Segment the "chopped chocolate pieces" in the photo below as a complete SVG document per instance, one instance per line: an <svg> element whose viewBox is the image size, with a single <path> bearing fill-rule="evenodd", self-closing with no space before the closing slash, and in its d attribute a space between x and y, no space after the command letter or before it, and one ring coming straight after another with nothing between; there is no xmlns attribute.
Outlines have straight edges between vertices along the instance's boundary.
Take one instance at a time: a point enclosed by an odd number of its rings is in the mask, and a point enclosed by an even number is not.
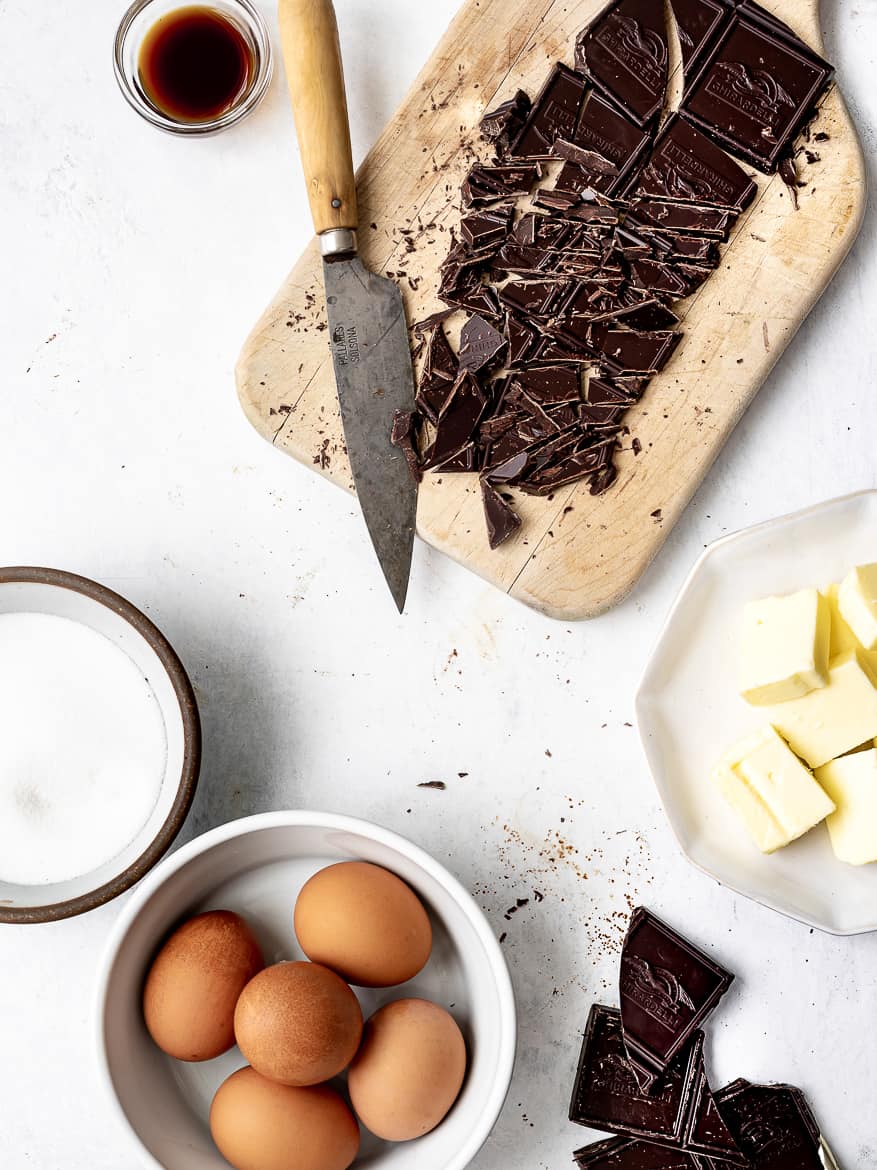
<svg viewBox="0 0 877 1170"><path fill-rule="evenodd" d="M430 329L426 345L422 369L415 401L418 408L431 422L435 423L452 390L458 371L458 362L444 332L441 321L437 321Z"/></svg>
<svg viewBox="0 0 877 1170"><path fill-rule="evenodd" d="M832 80L833 68L802 43L788 38L772 24L747 19L738 14L692 84L685 103L686 115L723 146L766 173L773 173L812 113L813 108Z"/></svg>
<svg viewBox="0 0 877 1170"><path fill-rule="evenodd" d="M583 76L558 63L554 67L537 99L527 120L510 149L511 156L527 158L549 158L554 141L560 137L568 139L574 134L586 88L586 82Z"/></svg>
<svg viewBox="0 0 877 1170"><path fill-rule="evenodd" d="M509 232L514 209L511 205L500 209L496 208L463 217L460 222L460 238L470 253L476 253L501 243Z"/></svg>
<svg viewBox="0 0 877 1170"><path fill-rule="evenodd" d="M438 417L435 438L429 453L429 463L431 467L440 466L457 453L470 441L485 410L488 399L476 377L467 370L462 370L457 378L451 392Z"/></svg>
<svg viewBox="0 0 877 1170"><path fill-rule="evenodd" d="M536 367L516 373L511 386L517 386L533 400L542 405L555 405L581 400L581 382L579 373L570 367L558 366Z"/></svg>
<svg viewBox="0 0 877 1170"><path fill-rule="evenodd" d="M622 953L620 987L625 1046L634 1063L648 1073L661 1075L715 1007L733 981L732 975L646 910L639 907L632 916Z"/></svg>
<svg viewBox="0 0 877 1170"><path fill-rule="evenodd" d="M506 314L505 329L505 334L508 344L507 354L509 367L514 367L522 363L534 347L538 337L536 331L525 324L510 312Z"/></svg>
<svg viewBox="0 0 877 1170"><path fill-rule="evenodd" d="M543 497L579 481L595 496L607 490L617 477L618 451L644 452L640 438L625 444L627 413L670 360L681 338L678 302L694 294L721 263L721 246L758 191L756 182L724 148L768 171L778 166L795 192L792 138L806 125L833 72L791 29L753 0L670 0L686 72L682 107L658 127L667 94L669 57L666 0L612 0L576 38L575 69L556 63L533 103L522 90L482 116L481 137L495 147L493 159L472 164L460 190L463 212L442 267L438 296L449 307L413 327L420 373L414 415L397 415L392 434L416 478L424 469L479 474L491 547L519 529L520 521L500 487ZM695 1067L689 1130L670 1161L651 1161L642 1141L615 1143L606 1160L580 1163L654 1170L710 1170L735 1158L701 1064ZM643 991L630 972L637 953L625 960L622 1005L637 1089L662 1091L662 1068L691 1054L694 1023L662 1035L627 1021ZM452 348L442 326L446 317L463 313L459 345ZM656 997L666 978L682 978L670 962L654 973Z"/></svg>
<svg viewBox="0 0 877 1170"><path fill-rule="evenodd" d="M641 224L647 224L677 233L704 236L718 240L727 240L730 230L738 217L734 212L716 207L701 207L678 203L664 202L653 202L649 200L634 200L629 206L629 213Z"/></svg>
<svg viewBox="0 0 877 1170"><path fill-rule="evenodd" d="M602 1131L640 1138L659 1144L681 1145L691 1106L692 1094L702 1052L703 1036L697 1033L685 1051L680 1054L650 1094L642 1089L626 1054L620 1012L594 1004L588 1023L577 1073L570 1112L570 1120Z"/></svg>
<svg viewBox="0 0 877 1170"><path fill-rule="evenodd" d="M391 434L391 442L403 452L413 479L416 483L420 483L422 476L418 455L416 417L413 412L397 410L394 415Z"/></svg>
<svg viewBox="0 0 877 1170"><path fill-rule="evenodd" d="M561 297L567 290L566 282L528 281L511 281L499 291L499 299L503 305L532 317L548 316Z"/></svg>
<svg viewBox="0 0 877 1170"><path fill-rule="evenodd" d="M478 315L470 318L462 328L460 341L459 360L460 368L477 371L493 363L506 344L503 335L488 322Z"/></svg>
<svg viewBox="0 0 877 1170"><path fill-rule="evenodd" d="M658 138L651 156L641 175L633 196L726 208L739 212L749 206L757 192L756 184L724 151L715 146L683 117L677 116L669 122Z"/></svg>
<svg viewBox="0 0 877 1170"><path fill-rule="evenodd" d="M610 96L631 119L641 126L651 123L661 112L667 87L669 53L663 3L652 0L618 0L581 33L576 43L575 58L576 67L589 76L597 87Z"/></svg>
<svg viewBox="0 0 877 1170"><path fill-rule="evenodd" d="M732 17L734 11L725 0L670 0L679 36L683 65L687 77L699 66L705 53Z"/></svg>
<svg viewBox="0 0 877 1170"><path fill-rule="evenodd" d="M820 1155L821 1139L819 1127L802 1093L797 1089L783 1085L760 1086L739 1080L716 1094L716 1101L723 1117L749 1162L751 1170L822 1170L824 1163Z"/></svg>
<svg viewBox="0 0 877 1170"><path fill-rule="evenodd" d="M612 195L621 190L643 158L650 144L650 134L640 128L618 111L598 94L591 92L587 98L570 144L583 148L604 159L615 168L617 177L610 183L606 184L602 181L591 184L594 189Z"/></svg>
<svg viewBox="0 0 877 1170"><path fill-rule="evenodd" d="M495 550L521 527L521 519L514 511L511 506L493 486L483 477L480 482L490 548Z"/></svg>
<svg viewBox="0 0 877 1170"><path fill-rule="evenodd" d="M511 142L519 133L532 107L529 96L520 89L512 99L501 104L483 116L480 125L481 137L494 145L501 156L507 151Z"/></svg>
<svg viewBox="0 0 877 1170"><path fill-rule="evenodd" d="M518 196L528 194L535 183L541 176L541 167L535 163L504 163L493 166L478 164L472 167L462 185L462 197L464 206L468 207L493 203Z"/></svg>
<svg viewBox="0 0 877 1170"><path fill-rule="evenodd" d="M598 345L607 366L616 374L633 374L648 375L661 372L681 339L681 334L673 332L638 332L616 329L608 329Z"/></svg>

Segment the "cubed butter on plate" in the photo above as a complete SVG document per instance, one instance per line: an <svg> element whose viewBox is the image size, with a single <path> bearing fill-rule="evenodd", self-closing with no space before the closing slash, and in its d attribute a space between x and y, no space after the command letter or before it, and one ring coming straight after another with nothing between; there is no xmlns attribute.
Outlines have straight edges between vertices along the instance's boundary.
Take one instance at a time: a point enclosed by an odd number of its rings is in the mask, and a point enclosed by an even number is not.
<svg viewBox="0 0 877 1170"><path fill-rule="evenodd" d="M840 585L838 596L839 609L842 616L855 636L866 650L877 650L877 563L854 568Z"/></svg>
<svg viewBox="0 0 877 1170"><path fill-rule="evenodd" d="M713 778L727 801L741 819L760 850L765 853L771 853L789 844L810 830L834 811L835 805L773 727L768 726L739 743L724 756L713 771Z"/></svg>
<svg viewBox="0 0 877 1170"><path fill-rule="evenodd" d="M817 768L877 737L877 682L870 657L857 649L831 660L828 686L770 709L770 720L795 753L812 768Z"/></svg>
<svg viewBox="0 0 877 1170"><path fill-rule="evenodd" d="M864 649L859 641L841 614L838 599L840 584L832 584L826 589L825 594L830 610L831 622L831 628L829 656L831 660L842 654L858 649Z"/></svg>
<svg viewBox="0 0 877 1170"><path fill-rule="evenodd" d="M831 761L816 771L816 778L836 804L836 811L828 817L827 823L833 849L839 860L857 866L877 862L877 750L870 749Z"/></svg>
<svg viewBox="0 0 877 1170"><path fill-rule="evenodd" d="M741 653L740 690L743 698L752 705L764 706L799 698L827 684L828 675L831 616L829 602L815 589L805 589L787 596L766 598L748 603L744 608Z"/></svg>

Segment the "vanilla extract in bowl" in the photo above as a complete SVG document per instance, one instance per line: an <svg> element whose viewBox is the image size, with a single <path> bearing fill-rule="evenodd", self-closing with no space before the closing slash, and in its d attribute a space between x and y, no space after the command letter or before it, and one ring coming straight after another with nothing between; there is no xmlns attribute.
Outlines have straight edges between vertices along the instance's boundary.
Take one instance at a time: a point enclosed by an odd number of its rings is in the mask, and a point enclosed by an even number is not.
<svg viewBox="0 0 877 1170"><path fill-rule="evenodd" d="M234 20L217 9L206 6L187 6L170 11L158 19L145 35L139 52L138 67L140 81L147 97L162 113L177 120L195 123L210 121L230 111L248 90L256 65L251 45Z"/></svg>

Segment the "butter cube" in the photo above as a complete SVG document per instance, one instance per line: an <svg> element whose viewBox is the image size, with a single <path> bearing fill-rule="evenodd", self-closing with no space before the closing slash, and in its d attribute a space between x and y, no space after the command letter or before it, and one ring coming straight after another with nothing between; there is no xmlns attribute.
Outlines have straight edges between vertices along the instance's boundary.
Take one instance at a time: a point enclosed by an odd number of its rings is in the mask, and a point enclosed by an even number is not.
<svg viewBox="0 0 877 1170"><path fill-rule="evenodd" d="M740 742L723 757L714 770L713 777L724 797L741 819L762 853L771 853L789 844L807 832L833 812L835 806L807 769L772 727L768 726Z"/></svg>
<svg viewBox="0 0 877 1170"><path fill-rule="evenodd" d="M817 770L816 777L836 805L836 811L828 817L827 823L833 849L839 860L857 866L877 862L877 750L871 749L834 760Z"/></svg>
<svg viewBox="0 0 877 1170"><path fill-rule="evenodd" d="M863 647L841 614L838 599L840 584L831 584L824 593L829 606L831 621L829 659L832 660L838 656Z"/></svg>
<svg viewBox="0 0 877 1170"><path fill-rule="evenodd" d="M869 656L859 650L841 655L830 663L828 686L811 692L803 697L771 708L769 716L773 724L794 751L812 768L817 768L877 737L877 683Z"/></svg>
<svg viewBox="0 0 877 1170"><path fill-rule="evenodd" d="M752 705L764 706L799 698L827 684L831 620L829 604L816 589L805 589L789 596L765 598L745 605L743 621L740 688L743 698Z"/></svg>
<svg viewBox="0 0 877 1170"><path fill-rule="evenodd" d="M855 636L866 650L877 650L877 563L854 568L839 586L838 600L840 612Z"/></svg>

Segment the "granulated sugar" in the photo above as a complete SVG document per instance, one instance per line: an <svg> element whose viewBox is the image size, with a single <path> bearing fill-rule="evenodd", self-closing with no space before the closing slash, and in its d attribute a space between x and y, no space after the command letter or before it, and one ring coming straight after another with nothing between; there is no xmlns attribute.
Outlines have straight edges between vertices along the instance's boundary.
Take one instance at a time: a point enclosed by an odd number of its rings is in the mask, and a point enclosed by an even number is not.
<svg viewBox="0 0 877 1170"><path fill-rule="evenodd" d="M134 839L154 809L166 767L167 745L163 717L152 689L132 659L101 633L68 619L40 613L0 614L0 881L18 884L41 884L63 881L88 873L114 857Z"/></svg>

